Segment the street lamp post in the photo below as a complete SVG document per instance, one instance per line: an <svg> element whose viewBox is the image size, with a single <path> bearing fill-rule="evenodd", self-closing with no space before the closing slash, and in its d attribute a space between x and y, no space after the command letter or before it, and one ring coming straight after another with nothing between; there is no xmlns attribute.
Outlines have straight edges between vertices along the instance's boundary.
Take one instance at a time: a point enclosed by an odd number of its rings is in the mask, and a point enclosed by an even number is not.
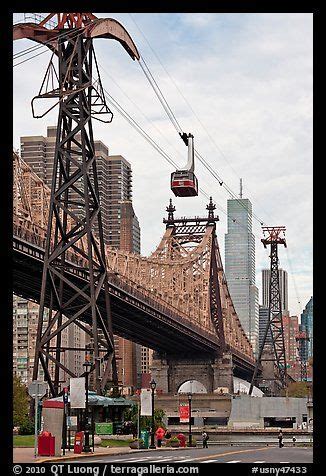
<svg viewBox="0 0 326 476"><path fill-rule="evenodd" d="M85 358L85 362L83 365L85 368L85 387L86 397L85 408L84 429L84 442L85 440L83 451L86 452L91 452L91 450L89 442L89 431L88 410L88 389L89 383L88 378L90 370L90 368L92 365L90 361L90 354L86 354Z"/></svg>
<svg viewBox="0 0 326 476"><path fill-rule="evenodd" d="M156 387L156 383L153 378L150 383L151 390L152 404L152 413L151 432L151 443L149 447L150 449L154 449L156 448L154 440L154 392Z"/></svg>
<svg viewBox="0 0 326 476"><path fill-rule="evenodd" d="M189 437L188 446L191 447L192 445L192 434L191 417L191 412L192 394L190 393L188 393L188 397L189 413Z"/></svg>

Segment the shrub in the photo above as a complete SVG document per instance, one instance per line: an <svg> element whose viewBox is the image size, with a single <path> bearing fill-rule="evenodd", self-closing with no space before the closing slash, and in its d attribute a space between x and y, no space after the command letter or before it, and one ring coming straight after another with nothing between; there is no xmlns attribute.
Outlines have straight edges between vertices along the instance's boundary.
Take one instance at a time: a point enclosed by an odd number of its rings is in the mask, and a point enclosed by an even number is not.
<svg viewBox="0 0 326 476"><path fill-rule="evenodd" d="M26 420L23 421L19 428L19 435L30 435L34 434L35 429L34 428L34 422L26 419Z"/></svg>

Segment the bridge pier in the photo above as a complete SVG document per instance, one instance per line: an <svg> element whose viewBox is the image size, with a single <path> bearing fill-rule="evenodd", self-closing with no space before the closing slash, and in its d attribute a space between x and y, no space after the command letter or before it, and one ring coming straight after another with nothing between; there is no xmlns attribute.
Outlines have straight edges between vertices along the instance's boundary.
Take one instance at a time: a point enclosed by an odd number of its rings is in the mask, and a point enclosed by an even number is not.
<svg viewBox="0 0 326 476"><path fill-rule="evenodd" d="M223 356L216 358L205 355L182 355L160 355L154 351L151 369L152 378L157 382L157 389L163 393L167 393L176 394L182 384L190 380L195 380L199 382L204 386L208 393L212 393L219 387L227 387L230 393L233 393L233 370L232 355L228 353L223 354Z"/></svg>

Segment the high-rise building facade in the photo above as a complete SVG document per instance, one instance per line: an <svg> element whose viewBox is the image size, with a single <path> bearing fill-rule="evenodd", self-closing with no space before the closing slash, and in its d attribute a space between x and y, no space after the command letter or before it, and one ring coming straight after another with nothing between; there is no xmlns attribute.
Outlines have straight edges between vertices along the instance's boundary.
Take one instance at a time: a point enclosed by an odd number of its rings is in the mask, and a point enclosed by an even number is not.
<svg viewBox="0 0 326 476"><path fill-rule="evenodd" d="M117 362L118 376L123 387L133 392L134 388L139 388L141 385L141 346L131 341L115 335L115 344L118 358ZM121 219L119 231L119 248L128 252L140 254L140 232L138 220L136 216L130 199L121 200L120 206L121 214Z"/></svg>
<svg viewBox="0 0 326 476"><path fill-rule="evenodd" d="M281 298L281 307L282 313L288 312L288 272L282 269L279 269L279 282ZM269 308L269 299L270 277L270 269L262 269L262 306Z"/></svg>
<svg viewBox="0 0 326 476"><path fill-rule="evenodd" d="M259 316L258 289L255 284L255 240L252 230L252 205L249 199L239 199L228 199L227 204L228 224L227 233L225 236L225 271L229 289L235 308L241 322L242 326L248 337L256 354L258 351L259 327Z"/></svg>
<svg viewBox="0 0 326 476"><path fill-rule="evenodd" d="M132 206L132 173L130 163L120 155L109 155L108 147L102 141L96 140L94 142L103 228L103 235L105 244L114 248L119 248L135 253L140 253L140 228L138 220ZM57 127L50 125L47 129L47 136L27 136L21 137L21 157L46 184L51 188ZM140 386L141 374L141 347L120 337L114 336L118 368L119 380L127 386ZM68 327L67 335L63 337L67 346L76 347L90 345L89 338L76 325ZM68 352L64 357L69 369L79 364L79 360L84 363L84 355L78 356ZM78 215L83 212L76 207L73 211Z"/></svg>
<svg viewBox="0 0 326 476"><path fill-rule="evenodd" d="M299 358L298 345L297 339L299 331L299 321L297 316L282 315L285 350L287 367L287 371L291 377L292 377L299 382L301 374Z"/></svg>
<svg viewBox="0 0 326 476"><path fill-rule="evenodd" d="M261 348L263 341L265 333L269 318L269 310L268 308L261 305L259 305L259 348ZM272 344L272 340L271 329L266 336L265 344Z"/></svg>
<svg viewBox="0 0 326 476"><path fill-rule="evenodd" d="M27 384L33 380L33 373L34 359L39 310L39 305L15 295L13 297L13 373L20 377L21 381ZM76 329L70 326L64 329L62 333L62 345L65 347L84 347L85 343L85 333L75 325ZM62 363L78 376L84 372L83 364L84 362L84 356L82 352L76 351L66 351L62 358ZM67 382L68 376L64 371L60 369L60 382ZM43 325L43 331L45 331L48 321L48 309L45 309L45 313ZM43 380L44 374L42 365L39 368L39 378ZM54 374L54 365L50 364L50 373Z"/></svg>
<svg viewBox="0 0 326 476"><path fill-rule="evenodd" d="M104 242L113 247L120 248L121 200L132 200L132 172L130 163L120 155L114 155L110 156L108 148L103 142L96 140L94 141L100 200L101 204ZM27 136L21 137L21 157L44 182L51 188L57 126L49 126L47 129L47 136ZM136 252L140 252L140 228L136 215L134 218L133 230ZM78 214L78 208L73 210Z"/></svg>
<svg viewBox="0 0 326 476"><path fill-rule="evenodd" d="M312 296L306 305L301 315L301 329L306 332L308 338L310 339L306 341L306 352L308 359L313 356L313 298Z"/></svg>

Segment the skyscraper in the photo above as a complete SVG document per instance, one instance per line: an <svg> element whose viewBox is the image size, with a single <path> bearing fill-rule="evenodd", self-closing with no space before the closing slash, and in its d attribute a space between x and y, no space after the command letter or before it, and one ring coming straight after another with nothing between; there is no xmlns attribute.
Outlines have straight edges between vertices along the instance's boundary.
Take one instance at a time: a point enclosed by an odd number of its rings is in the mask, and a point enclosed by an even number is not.
<svg viewBox="0 0 326 476"><path fill-rule="evenodd" d="M281 299L281 305L282 313L288 312L288 272L282 269L279 269L279 280ZM262 269L262 306L269 308L269 297L270 275L270 269Z"/></svg>
<svg viewBox="0 0 326 476"><path fill-rule="evenodd" d="M235 308L244 329L253 347L254 352L258 352L259 325L258 294L258 289L255 284L255 240L252 230L252 205L249 199L228 199L227 204L228 224L227 233L225 236L225 271L229 289Z"/></svg>
<svg viewBox="0 0 326 476"><path fill-rule="evenodd" d="M138 220L132 206L132 173L130 163L120 155L109 155L108 147L102 141L94 140L99 191L102 215L104 241L106 245L135 253L140 253L140 228ZM47 129L47 136L27 136L21 137L21 157L44 182L51 188L57 128L50 125ZM114 335L118 370L120 381L128 386L134 386L140 382L141 366L141 351L140 346ZM74 347L83 347L89 343L89 339L78 326L69 326L69 331L65 337L67 341L67 346ZM76 356L77 352L69 352L65 358L69 359L68 367L72 369L79 360ZM82 213L77 206L72 210L77 214Z"/></svg>
<svg viewBox="0 0 326 476"><path fill-rule="evenodd" d="M269 317L269 309L266 307L259 305L259 348L261 348L263 341ZM272 344L272 340L271 331L267 334L266 339L266 341L264 341L268 344Z"/></svg>
<svg viewBox="0 0 326 476"><path fill-rule="evenodd" d="M305 331L308 337L309 337L309 341L306 342L306 352L308 359L313 356L313 298L312 296L306 305L301 315L301 330Z"/></svg>
<svg viewBox="0 0 326 476"><path fill-rule="evenodd" d="M300 368L298 347L297 338L299 331L299 324L297 316L288 316L286 315L282 317L283 323L284 338L286 355L287 371L295 380L300 381Z"/></svg>
<svg viewBox="0 0 326 476"><path fill-rule="evenodd" d="M94 142L99 191L101 205L104 243L116 248L120 248L121 200L131 200L132 196L132 176L131 165L125 158L120 155L114 155L110 156L108 148L103 142L96 140ZM47 129L47 136L27 136L21 137L21 157L44 182L51 188L54 158L57 126L49 126ZM138 244L138 250L134 252L140 252L140 230L137 218L135 216L133 233ZM77 206L71 208L77 215L81 213ZM74 198L78 203L78 194Z"/></svg>

